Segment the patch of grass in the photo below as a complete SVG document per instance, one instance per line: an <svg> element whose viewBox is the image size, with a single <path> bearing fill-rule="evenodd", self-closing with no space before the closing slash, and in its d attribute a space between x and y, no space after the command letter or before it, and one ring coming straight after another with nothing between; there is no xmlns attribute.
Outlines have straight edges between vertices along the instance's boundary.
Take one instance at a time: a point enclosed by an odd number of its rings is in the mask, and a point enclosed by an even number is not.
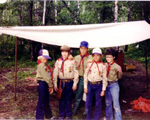
<svg viewBox="0 0 150 120"><path fill-rule="evenodd" d="M24 69L19 69L17 73L17 79L21 81L23 81L21 80L25 81L25 78L30 77L35 78L35 75L30 74L36 69L32 68L28 68L28 71L27 69L23 70ZM15 73L13 72L9 72L6 74L6 78L10 81L8 82L13 83L15 79Z"/></svg>
<svg viewBox="0 0 150 120"><path fill-rule="evenodd" d="M25 78L31 76L29 77L33 77L31 78L35 77L35 75L31 75L31 73L34 71L32 70L30 71L18 71L17 73L17 77L21 80L25 80Z"/></svg>

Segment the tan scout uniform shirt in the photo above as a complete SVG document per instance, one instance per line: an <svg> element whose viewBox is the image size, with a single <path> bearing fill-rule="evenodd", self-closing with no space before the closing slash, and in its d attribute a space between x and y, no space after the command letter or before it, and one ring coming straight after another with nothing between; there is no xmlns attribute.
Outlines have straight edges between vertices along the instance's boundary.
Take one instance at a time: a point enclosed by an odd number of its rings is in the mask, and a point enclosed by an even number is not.
<svg viewBox="0 0 150 120"><path fill-rule="evenodd" d="M77 64L76 69L78 69L80 77L81 76L83 76L84 75L82 65L82 61L81 63L81 64L80 64L81 57L82 56L78 55L74 57L75 60ZM83 58L84 62L84 73L87 66L88 60L93 60L92 55L89 55ZM80 65L80 66L79 68L79 63Z"/></svg>
<svg viewBox="0 0 150 120"><path fill-rule="evenodd" d="M107 73L106 69L106 65L105 64L101 62L102 63L97 63L96 65L95 61L93 64L93 62L89 62L87 65L87 67L85 71L84 78L84 88L87 89L88 83L88 81L93 82L95 82L102 81L103 85L102 90L106 90L107 84L107 82L106 71ZM98 69L99 66L99 71ZM98 64L98 68L97 66Z"/></svg>
<svg viewBox="0 0 150 120"><path fill-rule="evenodd" d="M37 65L37 70L36 79L38 80L45 81L48 85L49 87L53 87L52 81L51 77L49 73L50 72L48 68L44 63L39 63L41 64Z"/></svg>
<svg viewBox="0 0 150 120"><path fill-rule="evenodd" d="M115 63L111 65L108 77L108 81L119 81L117 80L122 78L122 70L120 66L116 63ZM108 63L106 63L107 68L108 67Z"/></svg>
<svg viewBox="0 0 150 120"><path fill-rule="evenodd" d="M58 59L55 64L55 67L53 72L54 82L54 86L57 87L57 77L61 78L59 79L65 79L63 80L68 79L73 79L74 83L74 85L78 85L77 84L79 80L79 74L77 70L76 69L75 70L76 64L75 60L66 60L64 63L64 76L63 74L61 66L62 66L62 61L63 63L62 59Z"/></svg>

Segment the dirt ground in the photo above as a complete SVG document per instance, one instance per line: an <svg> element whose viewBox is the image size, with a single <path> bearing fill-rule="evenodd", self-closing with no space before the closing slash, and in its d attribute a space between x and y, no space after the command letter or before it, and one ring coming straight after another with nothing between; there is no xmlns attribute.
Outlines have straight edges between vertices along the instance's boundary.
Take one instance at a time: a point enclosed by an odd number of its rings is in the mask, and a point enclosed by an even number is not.
<svg viewBox="0 0 150 120"><path fill-rule="evenodd" d="M35 87L28 87L28 86L30 82L26 82L24 78L20 77L18 77L17 82L17 99L18 100L14 101L14 69L7 69L3 70L0 70L0 119L35 119L36 106L38 97L37 88ZM123 78L120 82L120 104L122 112L123 120L150 120L150 113L145 113L138 111L133 110L130 104L133 100L137 99L141 96L147 99L150 99L150 90L146 90L146 83L145 70L142 64L135 61L128 60L125 62L134 64L138 67L135 71L125 72ZM59 103L55 96L54 92L51 96L50 103L53 113L54 116L58 117L58 105ZM84 118L83 114L84 108L84 102L82 102L81 107L81 108L76 116L73 116L73 119L82 119ZM24 73L26 78L27 75L26 72L32 73L35 70L32 68L23 68L17 70L21 72L19 73ZM103 99L103 105L101 118L105 117L105 106L104 97Z"/></svg>

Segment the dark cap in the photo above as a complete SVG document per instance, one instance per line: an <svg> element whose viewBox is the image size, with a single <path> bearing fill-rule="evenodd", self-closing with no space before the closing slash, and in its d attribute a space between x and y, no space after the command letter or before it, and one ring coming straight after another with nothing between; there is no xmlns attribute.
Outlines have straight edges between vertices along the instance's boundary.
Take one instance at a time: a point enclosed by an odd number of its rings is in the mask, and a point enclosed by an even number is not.
<svg viewBox="0 0 150 120"><path fill-rule="evenodd" d="M80 43L80 47L84 47L88 48L88 42L87 41L83 41Z"/></svg>

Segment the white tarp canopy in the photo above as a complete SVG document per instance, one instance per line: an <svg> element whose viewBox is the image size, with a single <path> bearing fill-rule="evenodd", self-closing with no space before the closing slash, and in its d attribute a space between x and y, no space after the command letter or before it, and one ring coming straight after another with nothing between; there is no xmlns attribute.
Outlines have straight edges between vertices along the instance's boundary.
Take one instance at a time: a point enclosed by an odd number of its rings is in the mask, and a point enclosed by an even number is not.
<svg viewBox="0 0 150 120"><path fill-rule="evenodd" d="M60 46L63 45L68 45L73 48L79 48L80 42L84 40L89 42L90 48L97 47L103 48L106 47L110 47L121 46L139 42L150 38L150 25L145 21L134 21L132 22L111 23L100 24L72 25L51 26L34 26L20 27L22 26L16 27L0 27L0 33L19 37L47 44Z"/></svg>

